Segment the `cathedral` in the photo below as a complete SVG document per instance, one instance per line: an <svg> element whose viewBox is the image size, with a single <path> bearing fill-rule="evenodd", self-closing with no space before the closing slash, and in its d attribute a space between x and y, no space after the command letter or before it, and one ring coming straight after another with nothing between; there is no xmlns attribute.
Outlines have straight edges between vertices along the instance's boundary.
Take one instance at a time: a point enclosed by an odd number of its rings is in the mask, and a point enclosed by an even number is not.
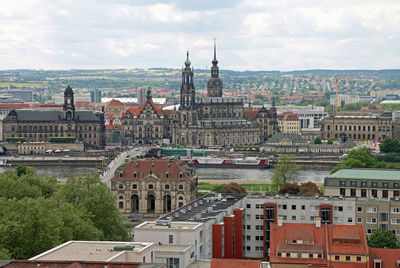
<svg viewBox="0 0 400 268"><path fill-rule="evenodd" d="M182 82L180 92L180 102L179 109L169 110L159 108L152 102L150 92L148 92L146 100L142 107L128 109L122 116L123 139L125 144L161 144L163 140L168 139L170 143L197 147L247 145L256 145L264 142L270 137L276 133L277 129L276 109L274 105L271 109L261 108L244 108L244 99L236 97L223 97L223 82L219 75L218 61L216 55L216 46L214 42L214 57L212 61L211 76L207 83L207 96L203 98L196 97L196 91L194 85L194 73L188 54L182 70Z"/></svg>

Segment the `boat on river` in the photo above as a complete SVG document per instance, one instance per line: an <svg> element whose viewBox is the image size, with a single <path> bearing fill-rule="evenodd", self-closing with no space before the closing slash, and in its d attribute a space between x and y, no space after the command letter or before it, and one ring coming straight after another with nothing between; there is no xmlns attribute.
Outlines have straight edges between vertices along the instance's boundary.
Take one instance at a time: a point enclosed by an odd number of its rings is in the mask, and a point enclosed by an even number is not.
<svg viewBox="0 0 400 268"><path fill-rule="evenodd" d="M200 168L248 168L265 169L271 167L269 163L268 159L262 159L254 157L236 158L218 158L204 157L200 157L192 160L188 162L189 166Z"/></svg>

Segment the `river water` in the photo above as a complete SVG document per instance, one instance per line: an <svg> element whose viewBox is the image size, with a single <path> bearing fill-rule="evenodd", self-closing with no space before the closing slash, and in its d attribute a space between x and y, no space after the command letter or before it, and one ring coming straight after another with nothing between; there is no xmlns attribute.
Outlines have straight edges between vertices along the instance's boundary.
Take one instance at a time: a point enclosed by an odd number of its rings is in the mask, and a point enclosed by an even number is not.
<svg viewBox="0 0 400 268"><path fill-rule="evenodd" d="M196 171L200 180L241 180L266 182L270 182L271 180L273 169L234 169L212 168L198 168ZM38 174L43 176L48 175L58 178L67 178L71 174L80 175L84 175L89 172L95 172L97 169L93 167L56 166L37 166L36 169ZM298 179L295 181L302 182L311 181L317 183L323 183L325 177L330 174L329 170L317 170L303 169L299 171ZM4 168L0 168L0 172L4 172Z"/></svg>
<svg viewBox="0 0 400 268"><path fill-rule="evenodd" d="M212 168L200 168L196 170L199 180L236 180L240 179L242 182L243 180L254 181L271 182L272 172L273 174L273 169L234 169ZM298 178L295 180L298 182L306 182L311 181L317 183L323 183L325 177L329 175L330 171L328 170L310 170L304 169L299 171Z"/></svg>

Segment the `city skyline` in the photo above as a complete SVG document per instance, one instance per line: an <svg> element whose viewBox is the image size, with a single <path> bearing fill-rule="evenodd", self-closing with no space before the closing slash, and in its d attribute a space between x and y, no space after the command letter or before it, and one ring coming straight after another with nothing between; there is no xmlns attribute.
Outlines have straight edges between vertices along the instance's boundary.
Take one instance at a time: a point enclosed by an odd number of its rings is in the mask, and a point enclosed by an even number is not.
<svg viewBox="0 0 400 268"><path fill-rule="evenodd" d="M400 53L400 3L396 1L310 1L306 2L291 0L277 2L240 0L232 1L161 1L129 1L123 0L111 1L48 1L40 0L32 1L20 0L0 3L0 20L5 21L0 27L1 69L79 69L181 67L186 57L186 50L190 50L190 58L195 69L210 68L213 55L213 38L217 38L217 55L221 69L240 70L281 70L285 71L311 69L399 69Z"/></svg>

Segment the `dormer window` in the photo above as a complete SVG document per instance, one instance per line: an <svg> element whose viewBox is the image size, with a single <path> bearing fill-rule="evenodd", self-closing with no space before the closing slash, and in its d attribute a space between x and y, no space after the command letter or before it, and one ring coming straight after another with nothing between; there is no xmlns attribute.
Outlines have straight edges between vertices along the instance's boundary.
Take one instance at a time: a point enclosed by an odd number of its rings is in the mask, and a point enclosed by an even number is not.
<svg viewBox="0 0 400 268"><path fill-rule="evenodd" d="M179 174L180 178L183 178L183 173L181 171Z"/></svg>
<svg viewBox="0 0 400 268"><path fill-rule="evenodd" d="M137 178L137 173L135 171L133 174L134 179L135 178Z"/></svg>
<svg viewBox="0 0 400 268"><path fill-rule="evenodd" d="M167 178L169 178L169 173L167 171L165 174L166 179Z"/></svg>

